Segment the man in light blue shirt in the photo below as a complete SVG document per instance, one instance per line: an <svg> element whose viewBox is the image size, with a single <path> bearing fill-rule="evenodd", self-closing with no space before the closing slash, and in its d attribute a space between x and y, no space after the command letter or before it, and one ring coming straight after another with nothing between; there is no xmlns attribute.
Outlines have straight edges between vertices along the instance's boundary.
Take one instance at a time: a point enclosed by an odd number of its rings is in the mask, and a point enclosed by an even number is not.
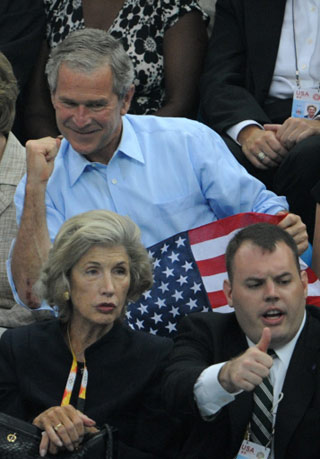
<svg viewBox="0 0 320 459"><path fill-rule="evenodd" d="M23 303L37 308L39 304L32 291L32 287L48 254L51 242L64 221L75 214L97 208L106 208L130 217L141 227L143 243L149 246L179 232L193 228L239 212L253 211L273 214L287 210L286 200L266 190L263 184L252 177L236 162L223 142L215 132L200 123L184 119L126 115L134 92L132 64L119 43L102 31L87 29L74 33L54 50L47 66L48 77L58 125L64 139L45 138L27 143L28 172L18 188L15 200L20 227L13 251L11 284ZM281 223L296 239L302 252L307 246L307 237L304 226L298 216L289 213Z"/></svg>

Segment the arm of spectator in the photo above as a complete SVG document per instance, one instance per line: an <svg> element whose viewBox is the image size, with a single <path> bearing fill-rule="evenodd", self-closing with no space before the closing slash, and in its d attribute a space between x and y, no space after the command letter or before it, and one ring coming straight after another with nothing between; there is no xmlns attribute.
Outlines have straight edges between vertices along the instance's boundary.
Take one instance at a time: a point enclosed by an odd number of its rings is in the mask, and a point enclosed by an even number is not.
<svg viewBox="0 0 320 459"><path fill-rule="evenodd" d="M320 134L320 120L309 120L302 118L298 118L290 117L281 125L277 124L264 124L265 131L274 132L278 140L287 150L291 149L294 145L311 136Z"/></svg>
<svg viewBox="0 0 320 459"><path fill-rule="evenodd" d="M237 139L241 146L243 152L249 161L256 167L260 169L268 169L279 165L288 151L285 149L277 138L274 132L261 129L256 125L249 125L240 131ZM262 159L259 159L258 155L261 151L266 156Z"/></svg>
<svg viewBox="0 0 320 459"><path fill-rule="evenodd" d="M55 119L55 112L51 102L50 93L45 72L45 68L49 53L49 49L46 41L43 41L37 62L36 63L26 91L26 96L24 112L25 138L30 139L36 139L48 136L56 137L59 133Z"/></svg>
<svg viewBox="0 0 320 459"><path fill-rule="evenodd" d="M235 158L227 147L226 143L212 130L202 125L198 135L194 135L190 144L191 158L202 190L215 216L219 219L242 212L251 212L266 213L274 215L278 212L282 210L288 209L288 204L284 196L278 196L274 193L266 189L262 182L258 180L247 172ZM206 153L210 150L210 154Z"/></svg>
<svg viewBox="0 0 320 459"><path fill-rule="evenodd" d="M225 362L212 365L207 368L201 373L194 386L194 396L199 410L204 420L210 421L214 419L216 414L226 405L230 403L234 400L236 395L242 391L232 394L228 392L223 388L218 379L218 376L222 367L227 363Z"/></svg>
<svg viewBox="0 0 320 459"><path fill-rule="evenodd" d="M287 214L278 224L281 228L287 231L293 238L297 244L299 256L308 248L308 235L306 230L306 226L298 215L292 213L288 213L285 211L280 211L277 215Z"/></svg>
<svg viewBox="0 0 320 459"><path fill-rule="evenodd" d="M226 132L230 138L231 137L239 146L241 146L239 142L238 141L238 136L240 132L241 131L246 127L251 125L259 127L261 129L263 129L263 126L253 120L245 120L243 121L238 123L230 127L226 130Z"/></svg>
<svg viewBox="0 0 320 459"><path fill-rule="evenodd" d="M28 141L26 145L27 161L27 176L23 212L13 251L11 268L14 282L19 296L23 303L32 308L40 307L40 303L33 293L32 289L33 285L38 279L43 263L46 261L51 244L47 227L45 197L47 182L53 170L55 157L58 151L60 144L60 139L55 139L47 137L43 139Z"/></svg>
<svg viewBox="0 0 320 459"><path fill-rule="evenodd" d="M195 118L197 113L199 99L198 90L198 85L203 63L207 42L206 26L204 21L200 12L196 11L192 11L181 17L173 26L166 30L164 37L164 64L165 86L166 99L164 106L154 114L161 116L181 116Z"/></svg>

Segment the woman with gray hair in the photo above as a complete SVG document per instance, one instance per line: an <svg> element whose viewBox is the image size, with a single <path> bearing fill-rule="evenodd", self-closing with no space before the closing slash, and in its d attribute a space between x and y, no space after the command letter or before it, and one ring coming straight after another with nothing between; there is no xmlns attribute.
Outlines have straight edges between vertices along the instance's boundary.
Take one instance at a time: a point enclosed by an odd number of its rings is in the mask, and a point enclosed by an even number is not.
<svg viewBox="0 0 320 459"><path fill-rule="evenodd" d="M96 210L77 215L64 223L57 236L36 287L41 296L51 305L58 308L59 318L4 332L0 344L0 411L30 421L44 432L40 445L40 454L43 458L49 452L56 455L62 448L72 451L80 445L85 433L96 430L96 426L107 422L119 430L119 458L174 458L178 438L174 423L163 411L159 397L159 384L161 370L172 347L170 340L131 330L122 322L127 302L138 298L152 283L151 261L140 241L140 230L130 219L106 210Z"/></svg>

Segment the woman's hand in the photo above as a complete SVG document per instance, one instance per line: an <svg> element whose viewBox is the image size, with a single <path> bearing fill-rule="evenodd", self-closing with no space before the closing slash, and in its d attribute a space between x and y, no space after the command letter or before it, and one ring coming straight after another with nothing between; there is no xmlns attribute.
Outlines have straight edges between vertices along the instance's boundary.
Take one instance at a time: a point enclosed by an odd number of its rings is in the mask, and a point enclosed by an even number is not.
<svg viewBox="0 0 320 459"><path fill-rule="evenodd" d="M33 424L44 431L42 437L40 444L39 453L42 458L49 452L52 454L57 454L59 450L63 447L70 451L72 451L78 447L82 441L87 428L91 428L95 426L95 421L91 419L76 409L71 405L59 406L49 408L34 419Z"/></svg>

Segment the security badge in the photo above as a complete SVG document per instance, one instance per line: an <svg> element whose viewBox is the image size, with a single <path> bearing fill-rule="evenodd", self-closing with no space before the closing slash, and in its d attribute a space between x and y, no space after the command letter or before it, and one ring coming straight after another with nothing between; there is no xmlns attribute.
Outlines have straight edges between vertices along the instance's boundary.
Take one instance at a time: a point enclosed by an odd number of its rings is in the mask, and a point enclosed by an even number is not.
<svg viewBox="0 0 320 459"><path fill-rule="evenodd" d="M320 94L319 89L305 88L296 88L293 95L293 99L291 117L301 118L312 119L319 114L320 106Z"/></svg>
<svg viewBox="0 0 320 459"><path fill-rule="evenodd" d="M248 440L243 440L239 451L235 459L268 459L270 456L270 448L267 447L262 445L257 444Z"/></svg>

